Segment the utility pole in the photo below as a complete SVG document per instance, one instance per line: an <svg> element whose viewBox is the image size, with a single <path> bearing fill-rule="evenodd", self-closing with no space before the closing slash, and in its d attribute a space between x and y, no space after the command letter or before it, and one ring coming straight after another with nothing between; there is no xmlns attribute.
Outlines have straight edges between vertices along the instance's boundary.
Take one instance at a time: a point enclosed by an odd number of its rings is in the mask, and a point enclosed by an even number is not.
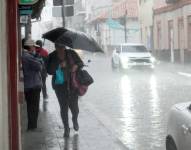
<svg viewBox="0 0 191 150"><path fill-rule="evenodd" d="M31 15L28 15L28 22L25 26L25 38L28 39L31 34Z"/></svg>
<svg viewBox="0 0 191 150"><path fill-rule="evenodd" d="M65 27L65 0L62 0L62 15L63 27Z"/></svg>
<svg viewBox="0 0 191 150"><path fill-rule="evenodd" d="M127 23L127 10L125 11L124 20L124 27L125 39L125 43L127 43L127 29L126 25Z"/></svg>

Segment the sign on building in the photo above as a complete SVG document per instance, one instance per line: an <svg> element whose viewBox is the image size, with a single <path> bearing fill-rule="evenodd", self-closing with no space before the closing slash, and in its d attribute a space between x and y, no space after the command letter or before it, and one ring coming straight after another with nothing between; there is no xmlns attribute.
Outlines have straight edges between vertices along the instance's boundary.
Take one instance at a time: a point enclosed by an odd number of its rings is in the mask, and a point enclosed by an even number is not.
<svg viewBox="0 0 191 150"><path fill-rule="evenodd" d="M52 16L55 17L62 17L62 6L54 6L52 9Z"/></svg>
<svg viewBox="0 0 191 150"><path fill-rule="evenodd" d="M62 9L63 7L59 6L54 6L52 10L52 16L55 17L62 17ZM64 16L65 15L66 17L70 17L74 15L74 10L73 6L66 6L68 7L64 7Z"/></svg>
<svg viewBox="0 0 191 150"><path fill-rule="evenodd" d="M30 18L26 15L22 15L24 16L20 16L20 23L23 24L27 24L29 19Z"/></svg>
<svg viewBox="0 0 191 150"><path fill-rule="evenodd" d="M73 5L74 4L74 0L65 0L65 5Z"/></svg>
<svg viewBox="0 0 191 150"><path fill-rule="evenodd" d="M62 6L62 2L64 1L64 5L73 5L74 4L74 0L53 0L53 5L56 6Z"/></svg>
<svg viewBox="0 0 191 150"><path fill-rule="evenodd" d="M30 5L19 5L19 14L22 15L31 15L32 13L32 6Z"/></svg>
<svg viewBox="0 0 191 150"><path fill-rule="evenodd" d="M74 16L74 7L72 6L68 6L66 7L65 8L65 16L68 17Z"/></svg>
<svg viewBox="0 0 191 150"><path fill-rule="evenodd" d="M53 0L53 6L62 6L62 0Z"/></svg>
<svg viewBox="0 0 191 150"><path fill-rule="evenodd" d="M40 0L19 0L19 4L22 5L32 5L38 2Z"/></svg>

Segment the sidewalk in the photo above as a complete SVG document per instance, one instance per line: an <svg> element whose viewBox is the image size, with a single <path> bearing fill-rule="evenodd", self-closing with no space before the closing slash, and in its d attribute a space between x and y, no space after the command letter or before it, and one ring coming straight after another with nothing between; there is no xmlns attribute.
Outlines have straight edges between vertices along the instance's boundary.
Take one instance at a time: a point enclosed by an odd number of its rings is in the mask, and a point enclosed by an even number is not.
<svg viewBox="0 0 191 150"><path fill-rule="evenodd" d="M22 127L23 125L22 134L22 142L23 150L128 150L117 138L113 136L110 132L96 117L87 107L83 101L84 100L80 100L79 104L80 109L79 122L80 128L79 133L75 133L72 127L72 123L70 122L71 132L69 139L64 139L63 134L64 130L61 122L58 103L56 98L53 92L50 87L49 92L51 92L51 96L50 93L47 106L47 111L43 110L43 105L41 102L41 109L39 117L39 129L34 132L26 132L26 125L27 121L26 114L26 108L23 104L22 121ZM70 116L70 121L71 121L71 113Z"/></svg>
<svg viewBox="0 0 191 150"><path fill-rule="evenodd" d="M165 69L165 68L168 69L168 71L171 70L169 71L178 72L182 72L191 73L191 64L186 64L174 63L161 61L158 63L158 66L166 66L164 67L166 68L162 67Z"/></svg>

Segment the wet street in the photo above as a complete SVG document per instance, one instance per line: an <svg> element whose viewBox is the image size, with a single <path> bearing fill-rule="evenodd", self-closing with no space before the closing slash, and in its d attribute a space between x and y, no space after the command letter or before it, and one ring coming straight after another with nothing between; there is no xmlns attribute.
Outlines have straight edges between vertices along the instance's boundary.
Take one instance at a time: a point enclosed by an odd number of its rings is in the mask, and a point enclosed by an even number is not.
<svg viewBox="0 0 191 150"><path fill-rule="evenodd" d="M95 115L107 128L107 129L127 147L131 150L165 150L165 142L168 112L171 106L176 103L189 101L191 97L191 79L189 75L189 69L183 68L177 66L164 63L158 63L153 71L137 70L124 71L112 70L111 65L110 58L106 59L102 57L99 58L94 55L88 69L94 77L95 83L90 88L87 95L82 100Z"/></svg>
<svg viewBox="0 0 191 150"><path fill-rule="evenodd" d="M79 134L71 133L71 138L67 140L63 140L63 127L60 118L58 103L51 86L49 77L47 82L49 97L46 111L42 109L39 118L39 125L43 130L42 132L30 133L24 132L23 140L24 150L165 150L165 141L167 126L168 112L172 105L176 103L189 101L191 97L191 73L189 66L185 67L162 62L158 63L153 71L141 69L142 70L133 70L121 71L117 69L113 70L111 67L110 57L91 55L87 55L83 57L86 63L89 58L91 61L86 68L93 77L95 81L89 88L88 93L79 99L80 109L80 114L79 118L80 128Z"/></svg>

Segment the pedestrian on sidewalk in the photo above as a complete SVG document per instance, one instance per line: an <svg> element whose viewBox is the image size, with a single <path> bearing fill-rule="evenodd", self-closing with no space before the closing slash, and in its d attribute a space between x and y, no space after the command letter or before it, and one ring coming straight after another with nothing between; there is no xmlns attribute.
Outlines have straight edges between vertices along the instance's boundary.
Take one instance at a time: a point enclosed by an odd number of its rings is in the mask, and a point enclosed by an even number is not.
<svg viewBox="0 0 191 150"><path fill-rule="evenodd" d="M24 44L24 49L22 52L22 66L24 78L24 88L25 98L27 105L28 123L28 130L33 130L37 128L37 123L39 110L40 94L42 83L41 75L40 73L42 68L42 64L41 60L36 57L35 56L35 42L31 39L27 39Z"/></svg>
<svg viewBox="0 0 191 150"><path fill-rule="evenodd" d="M36 47L36 51L39 56L43 59L44 65L45 66L46 66L46 63L48 55L48 51L42 47L43 45L42 41L41 40L37 40L36 42L36 46L37 45L40 47ZM47 73L46 68L47 67L43 67L41 74L42 78L42 90L43 100L46 101L44 100L48 99L48 95L47 92L46 83Z"/></svg>
<svg viewBox="0 0 191 150"><path fill-rule="evenodd" d="M79 111L78 102L78 95L76 91L71 88L71 73L76 71L84 66L84 65L81 59L76 52L70 49L65 49L67 48L63 45L59 44L55 44L55 46L56 50L49 54L49 56L47 62L47 70L48 74L52 75L52 86L55 91L60 107L60 109L62 121L64 125L64 137L69 137L70 131L68 117L68 109L70 108L72 115L73 127L75 131L79 131L78 118Z"/></svg>

